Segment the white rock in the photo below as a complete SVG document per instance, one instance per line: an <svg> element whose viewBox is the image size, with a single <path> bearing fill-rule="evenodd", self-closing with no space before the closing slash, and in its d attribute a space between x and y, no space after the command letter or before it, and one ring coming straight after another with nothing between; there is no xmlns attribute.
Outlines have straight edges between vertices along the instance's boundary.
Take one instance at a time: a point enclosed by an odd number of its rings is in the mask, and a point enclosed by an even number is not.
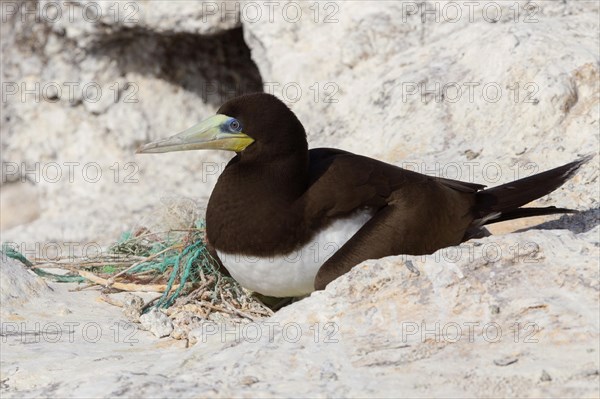
<svg viewBox="0 0 600 399"><path fill-rule="evenodd" d="M151 310L144 314L139 317L139 319L143 329L151 332L155 335L160 338L165 337L170 335L173 330L173 325L170 319L162 312L155 308L152 308Z"/></svg>
<svg viewBox="0 0 600 399"><path fill-rule="evenodd" d="M0 299L3 311L25 303L34 297L49 295L50 289L44 280L30 271L20 262L6 256L4 252L0 251Z"/></svg>
<svg viewBox="0 0 600 399"><path fill-rule="evenodd" d="M180 2L158 1L149 2L145 0L107 3L84 0L64 3L42 0L37 7L37 19L48 23L52 30L83 46L91 44L95 36L110 35L119 35L121 30L134 29L153 31L163 33L214 34L240 26L239 11L235 13L236 7L240 7L239 2L210 2L200 3L184 1Z"/></svg>

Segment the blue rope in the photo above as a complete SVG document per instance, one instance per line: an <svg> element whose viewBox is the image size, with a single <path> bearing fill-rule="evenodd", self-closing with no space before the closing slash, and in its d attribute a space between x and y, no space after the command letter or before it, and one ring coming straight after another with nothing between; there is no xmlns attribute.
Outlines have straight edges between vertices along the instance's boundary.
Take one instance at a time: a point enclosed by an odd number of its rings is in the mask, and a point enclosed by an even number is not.
<svg viewBox="0 0 600 399"><path fill-rule="evenodd" d="M175 259L173 263L173 269L171 272L166 289L162 296L154 306L167 308L173 304L175 300L180 294L193 271L195 262L207 251L205 243L201 240L199 240L184 249ZM179 269L184 259L185 259L185 264L180 279L179 285L172 295L169 294L176 279L179 273ZM205 262L201 262L202 266ZM208 258L204 257L205 261Z"/></svg>
<svg viewBox="0 0 600 399"><path fill-rule="evenodd" d="M19 261L31 270L38 276L50 279L56 282L76 282L80 283L86 281L86 279L80 276L71 276L59 275L52 273L50 273L38 268L34 268L33 263L28 260L24 255L6 243L2 243L2 252L8 257Z"/></svg>

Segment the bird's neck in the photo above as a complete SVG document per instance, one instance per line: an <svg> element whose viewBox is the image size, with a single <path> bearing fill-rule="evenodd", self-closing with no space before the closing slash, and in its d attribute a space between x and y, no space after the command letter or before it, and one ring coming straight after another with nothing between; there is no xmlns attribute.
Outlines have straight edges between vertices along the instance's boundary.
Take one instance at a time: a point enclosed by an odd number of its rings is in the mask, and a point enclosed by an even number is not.
<svg viewBox="0 0 600 399"><path fill-rule="evenodd" d="M234 162L226 168L223 174L224 181L231 178L236 180L237 191L241 193L247 190L254 192L259 189L264 193L269 193L269 197L281 203L281 201L291 203L297 200L307 190L309 178L308 152L304 153L300 151L292 156L273 157L272 159L254 163L241 161Z"/></svg>
<svg viewBox="0 0 600 399"><path fill-rule="evenodd" d="M255 164L242 162L238 158L231 161L221 175L211 195L207 209L207 229L208 239L216 249L227 252L233 252L257 255L264 255L280 249L294 248L303 232L302 212L297 211L299 200L308 187L308 161L297 156L279 160L275 159ZM258 223L269 220L266 224Z"/></svg>

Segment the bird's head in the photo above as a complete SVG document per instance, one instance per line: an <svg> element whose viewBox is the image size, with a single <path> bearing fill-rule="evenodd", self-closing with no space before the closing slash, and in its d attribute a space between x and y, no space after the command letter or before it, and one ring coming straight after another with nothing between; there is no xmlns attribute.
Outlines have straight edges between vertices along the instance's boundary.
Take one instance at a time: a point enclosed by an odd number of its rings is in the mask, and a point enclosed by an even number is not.
<svg viewBox="0 0 600 399"><path fill-rule="evenodd" d="M158 153L202 149L216 149L233 151L237 153L244 159L287 156L300 150L307 151L306 135L302 125L295 115L284 103L274 96L266 93L254 93L235 98L224 103L219 109L215 115L171 137L143 145L137 152L142 153Z"/></svg>

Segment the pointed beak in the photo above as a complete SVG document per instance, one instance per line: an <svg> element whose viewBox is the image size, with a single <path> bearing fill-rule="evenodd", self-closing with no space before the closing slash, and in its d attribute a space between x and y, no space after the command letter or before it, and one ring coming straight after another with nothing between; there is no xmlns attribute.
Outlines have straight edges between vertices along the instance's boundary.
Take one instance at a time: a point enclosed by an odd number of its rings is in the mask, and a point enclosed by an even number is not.
<svg viewBox="0 0 600 399"><path fill-rule="evenodd" d="M228 130L228 125L232 118L226 115L217 114L171 137L148 143L140 147L136 153L158 153L204 149L216 149L240 152L255 141L242 132L232 132Z"/></svg>

